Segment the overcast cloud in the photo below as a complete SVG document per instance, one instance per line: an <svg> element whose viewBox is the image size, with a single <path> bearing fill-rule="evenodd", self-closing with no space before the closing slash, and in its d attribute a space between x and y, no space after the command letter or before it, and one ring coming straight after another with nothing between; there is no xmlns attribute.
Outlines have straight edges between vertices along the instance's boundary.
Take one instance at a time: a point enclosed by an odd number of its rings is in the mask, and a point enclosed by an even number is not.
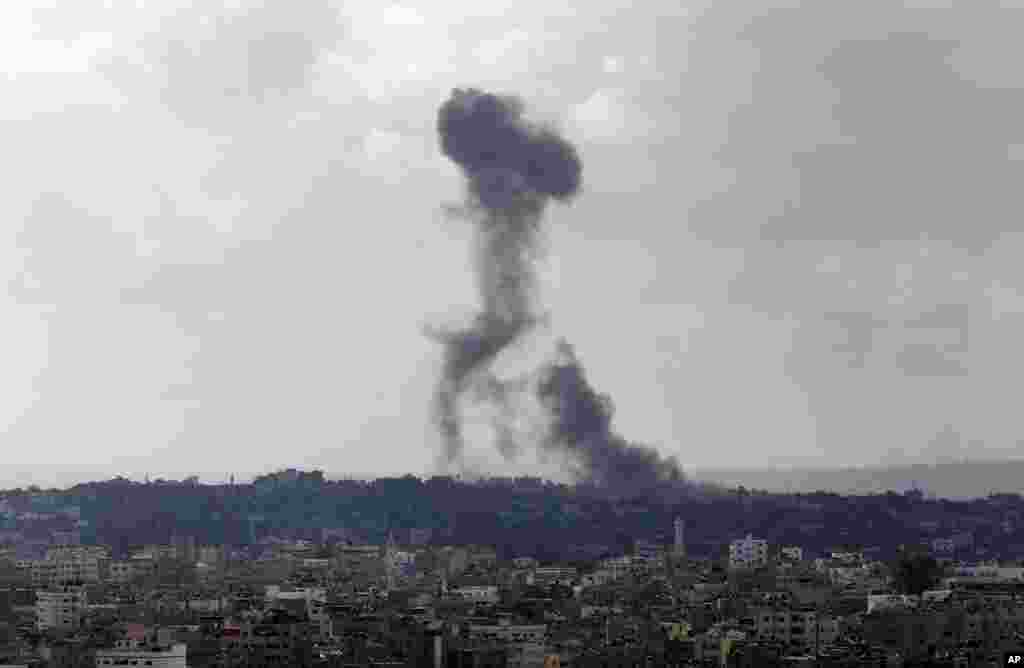
<svg viewBox="0 0 1024 668"><path fill-rule="evenodd" d="M1015 405L1024 319L1020 178L1024 167L1024 75L1018 30L1024 10L995 2L624 2L243 2L134 2L67 0L0 8L0 135L6 152L0 246L1 295L0 434L9 481L66 481L71 472L229 475L287 466L324 467L329 474L430 472L439 443L428 412L442 350L422 335L423 324L474 308L467 228L441 211L461 197L461 176L440 156L435 135L436 109L453 87L470 85L523 95L535 115L556 123L580 146L585 189L573 205L549 210L544 300L553 312L552 328L572 341L595 386L615 398L618 431L679 457L685 468L794 464L831 465L1017 455L1024 417Z"/></svg>

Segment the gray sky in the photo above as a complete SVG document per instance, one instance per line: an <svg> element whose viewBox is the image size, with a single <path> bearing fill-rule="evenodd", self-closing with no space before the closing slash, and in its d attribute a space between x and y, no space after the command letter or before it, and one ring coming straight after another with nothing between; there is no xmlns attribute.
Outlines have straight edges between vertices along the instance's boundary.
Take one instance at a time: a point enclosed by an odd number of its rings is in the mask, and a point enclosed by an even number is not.
<svg viewBox="0 0 1024 668"><path fill-rule="evenodd" d="M820 466L1017 455L1024 417L1016 404L1024 320L1020 178L1024 169L1024 71L1018 30L1024 11L987 2L712 2L407 2L304 0L212 2L66 0L5 3L0 10L0 138L4 147L0 272L8 289L0 293L0 437L5 481L67 481L69 472L227 475L288 466L325 467L329 474L431 471L438 444L429 409L442 351L422 334L423 325L475 308L467 228L440 211L461 197L461 177L437 150L436 109L453 87L470 85L523 95L537 116L558 123L583 156L585 189L574 205L549 209L544 296L555 332L571 339L595 386L615 398L619 432L679 457L685 468L802 464Z"/></svg>

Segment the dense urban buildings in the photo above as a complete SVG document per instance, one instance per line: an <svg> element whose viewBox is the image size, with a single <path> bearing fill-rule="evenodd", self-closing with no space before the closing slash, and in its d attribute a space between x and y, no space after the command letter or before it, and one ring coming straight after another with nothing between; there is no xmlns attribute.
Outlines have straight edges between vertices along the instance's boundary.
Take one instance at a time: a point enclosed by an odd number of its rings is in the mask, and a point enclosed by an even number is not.
<svg viewBox="0 0 1024 668"><path fill-rule="evenodd" d="M1003 652L1024 646L1024 564L1012 556L1024 507L1019 497L1003 495L968 504L937 503L912 494L853 499L833 495L779 497L741 492L670 505L634 499L606 500L537 482L455 484L411 479L340 485L295 472L248 487L114 481L67 491L20 490L0 494L4 525L0 532L0 665L229 667L260 666L589 667L624 666L991 666ZM608 528L561 545L539 544L517 535L511 511L490 516L513 526L495 534L475 511L501 504L531 514L540 533L549 521L561 522L551 508ZM906 523L889 546L820 539L819 525L839 515L831 506L860 507L873 528L883 523L879 508ZM156 501L179 508L198 500L207 513L244 515L246 530L216 532L151 511L164 525L122 529L135 508ZM309 513L321 499L347 493L346 516L320 522L278 521L293 502ZM403 514L441 505L438 495L454 496L453 509L427 526L412 526ZM795 516L780 529L756 517L782 506ZM469 523L468 530L498 539L474 541L450 528ZM366 523L378 507L388 508L384 527ZM850 539L858 518L846 512L851 523L840 527ZM475 505L458 501L458 494L476 495Z"/></svg>

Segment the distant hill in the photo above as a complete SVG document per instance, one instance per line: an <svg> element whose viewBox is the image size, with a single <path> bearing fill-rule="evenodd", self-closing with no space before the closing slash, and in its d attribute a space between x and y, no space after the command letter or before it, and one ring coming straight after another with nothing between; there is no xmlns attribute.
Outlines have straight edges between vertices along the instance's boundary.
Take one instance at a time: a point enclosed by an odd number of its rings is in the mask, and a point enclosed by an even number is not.
<svg viewBox="0 0 1024 668"><path fill-rule="evenodd" d="M824 490L845 494L863 494L889 491L902 492L915 488L940 498L961 499L984 497L992 493L1024 493L1024 459L1003 461L968 461L877 467L822 469L710 469L695 471L693 477L700 480L722 484L731 487L741 486L775 492L809 492Z"/></svg>
<svg viewBox="0 0 1024 668"><path fill-rule="evenodd" d="M10 508L47 515L22 526L9 518L10 528L48 536L51 529L68 529L76 518L82 542L107 544L120 556L139 545L174 542L177 538L190 537L200 544L250 545L271 536L381 544L391 536L404 543L493 545L505 557L528 555L547 562L569 559L586 560L629 552L640 540L664 546L673 540L673 521L682 517L689 554L719 558L733 539L752 533L774 545L801 545L807 554L820 555L832 549L862 548L883 560L895 555L900 545L923 545L938 537L969 534L958 558L1020 560L1024 555L1024 497L1011 493L964 501L928 499L920 492L848 495L830 491L792 494L760 492L773 481L746 479L743 490L691 484L656 488L624 498L593 486L569 486L533 478L496 478L467 481L445 476L381 478L370 481L329 479L320 471L288 470L258 477L253 483L205 485L195 480L138 482L123 478L77 485L68 490L50 492L15 490L0 493ZM938 484L969 469L982 479L1022 465L1014 462L863 471L790 473L787 480L812 488L851 485L898 488L903 481ZM73 506L74 514L60 512Z"/></svg>

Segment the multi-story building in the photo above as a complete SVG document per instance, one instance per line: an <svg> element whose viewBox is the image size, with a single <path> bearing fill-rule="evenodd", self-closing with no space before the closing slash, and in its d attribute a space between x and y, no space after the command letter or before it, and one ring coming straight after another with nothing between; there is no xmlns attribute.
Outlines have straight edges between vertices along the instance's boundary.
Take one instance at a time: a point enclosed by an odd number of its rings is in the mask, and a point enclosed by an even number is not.
<svg viewBox="0 0 1024 668"><path fill-rule="evenodd" d="M87 600L85 587L68 585L42 591L36 591L36 614L38 630L43 631L54 629L70 631L80 629L87 611Z"/></svg>
<svg viewBox="0 0 1024 668"><path fill-rule="evenodd" d="M19 562L19 567L28 570L32 585L36 587L48 587L54 584L56 579L57 567L55 562L44 560L27 560Z"/></svg>
<svg viewBox="0 0 1024 668"><path fill-rule="evenodd" d="M756 609L754 621L759 639L779 641L791 646L802 648L810 648L834 642L838 634L838 625L835 618L817 613L812 609L794 609L770 607Z"/></svg>
<svg viewBox="0 0 1024 668"><path fill-rule="evenodd" d="M738 569L745 568L754 568L766 565L768 560L768 544L766 540L753 538L749 533L745 538L732 541L729 547L729 562L730 568Z"/></svg>
<svg viewBox="0 0 1024 668"><path fill-rule="evenodd" d="M108 562L108 553L106 548L89 546L61 546L49 548L42 560L29 560L18 562L18 566L28 571L33 585L39 587L48 587L71 582L79 582L96 583L105 578Z"/></svg>

